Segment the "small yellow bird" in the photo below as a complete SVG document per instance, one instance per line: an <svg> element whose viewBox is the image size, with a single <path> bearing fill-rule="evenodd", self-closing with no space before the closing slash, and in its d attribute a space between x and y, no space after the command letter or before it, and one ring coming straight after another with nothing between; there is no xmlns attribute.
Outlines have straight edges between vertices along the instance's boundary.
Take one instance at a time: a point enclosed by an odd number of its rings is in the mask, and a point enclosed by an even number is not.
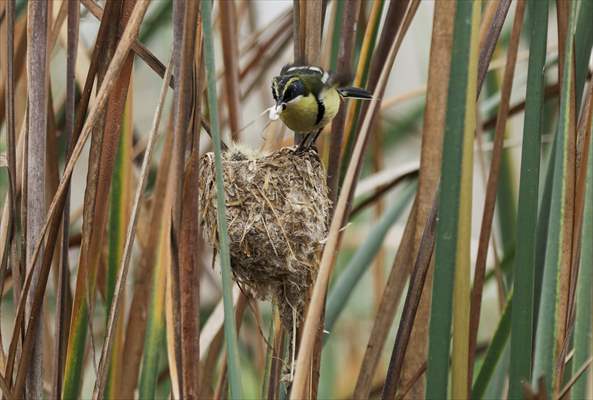
<svg viewBox="0 0 593 400"><path fill-rule="evenodd" d="M342 82L333 75L319 67L313 66L286 65L282 69L279 76L274 77L272 83L272 93L276 103L271 112L270 117L275 120L278 116L290 130L306 135L296 152L302 152L310 148L315 142L324 126L333 119L338 112L343 98L351 98L365 100L372 100L372 96L368 91L355 87L341 87Z"/></svg>

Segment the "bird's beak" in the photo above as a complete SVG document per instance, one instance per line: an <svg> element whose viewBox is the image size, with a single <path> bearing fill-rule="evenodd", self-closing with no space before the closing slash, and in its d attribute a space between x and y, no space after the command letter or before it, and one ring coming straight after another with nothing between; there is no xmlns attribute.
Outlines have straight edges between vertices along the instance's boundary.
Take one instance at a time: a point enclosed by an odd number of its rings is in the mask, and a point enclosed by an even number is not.
<svg viewBox="0 0 593 400"><path fill-rule="evenodd" d="M286 108L286 103L282 102L276 103L275 110L277 114L281 114Z"/></svg>
<svg viewBox="0 0 593 400"><path fill-rule="evenodd" d="M286 104L282 102L278 103L277 103L269 109L269 119L274 120L278 119L279 115L286 109Z"/></svg>

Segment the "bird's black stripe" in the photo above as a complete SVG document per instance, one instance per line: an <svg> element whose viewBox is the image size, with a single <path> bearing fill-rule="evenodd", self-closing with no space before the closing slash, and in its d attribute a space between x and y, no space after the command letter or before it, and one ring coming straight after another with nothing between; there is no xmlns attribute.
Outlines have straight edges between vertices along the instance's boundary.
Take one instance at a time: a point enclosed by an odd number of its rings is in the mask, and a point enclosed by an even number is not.
<svg viewBox="0 0 593 400"><path fill-rule="evenodd" d="M318 106L317 108L318 112L317 113L315 125L319 124L323 118L325 113L325 107L323 103L319 98L318 96L315 96L316 101Z"/></svg>

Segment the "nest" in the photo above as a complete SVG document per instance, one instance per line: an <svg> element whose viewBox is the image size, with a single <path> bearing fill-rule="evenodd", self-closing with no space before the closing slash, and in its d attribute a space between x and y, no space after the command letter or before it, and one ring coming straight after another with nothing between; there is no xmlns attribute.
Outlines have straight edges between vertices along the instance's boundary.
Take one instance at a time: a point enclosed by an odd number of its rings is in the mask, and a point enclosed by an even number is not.
<svg viewBox="0 0 593 400"><path fill-rule="evenodd" d="M321 246L326 237L328 215L330 204L324 169L316 151L312 150L297 155L293 148L285 148L266 156L254 155L234 147L223 155L223 168L231 261L234 278L242 288L249 288L258 299L271 299L278 304L282 322L288 328L302 321L307 293L315 278L318 267ZM216 214L216 197L214 155L210 152L202 157L200 184L201 224L209 243L218 249Z"/></svg>

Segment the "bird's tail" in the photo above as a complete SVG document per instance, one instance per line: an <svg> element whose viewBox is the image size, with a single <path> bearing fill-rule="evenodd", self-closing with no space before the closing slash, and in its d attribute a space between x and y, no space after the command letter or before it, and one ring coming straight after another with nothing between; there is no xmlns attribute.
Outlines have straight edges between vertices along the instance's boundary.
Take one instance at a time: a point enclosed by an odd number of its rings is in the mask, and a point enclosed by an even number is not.
<svg viewBox="0 0 593 400"><path fill-rule="evenodd" d="M337 90L341 97L347 98L351 98L365 100L373 100L373 95L366 90L360 88L354 87L341 87L337 89Z"/></svg>

